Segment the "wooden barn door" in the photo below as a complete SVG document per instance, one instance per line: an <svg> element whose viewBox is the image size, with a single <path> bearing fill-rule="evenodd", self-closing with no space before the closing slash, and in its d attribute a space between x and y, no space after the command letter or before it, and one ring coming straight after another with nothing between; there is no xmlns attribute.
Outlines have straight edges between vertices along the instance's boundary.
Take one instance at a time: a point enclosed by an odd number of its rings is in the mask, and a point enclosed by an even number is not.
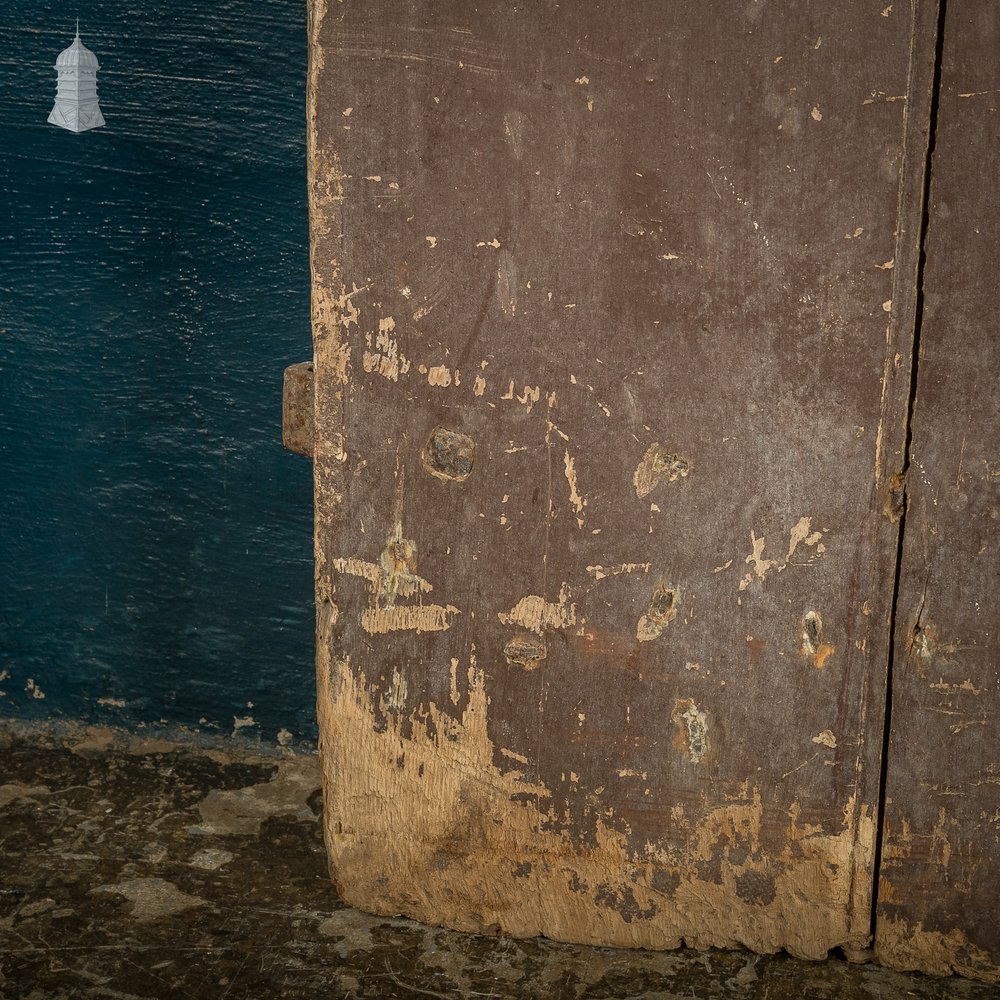
<svg viewBox="0 0 1000 1000"><path fill-rule="evenodd" d="M646 947L743 945L811 957L867 946L870 934L891 616L904 487L922 205L935 59L937 5L913 2L810 5L702 0L664 4L312 2L308 110L313 283L319 716L331 869L344 899L366 909L467 929ZM965 476L986 475L976 451L969 440Z"/></svg>

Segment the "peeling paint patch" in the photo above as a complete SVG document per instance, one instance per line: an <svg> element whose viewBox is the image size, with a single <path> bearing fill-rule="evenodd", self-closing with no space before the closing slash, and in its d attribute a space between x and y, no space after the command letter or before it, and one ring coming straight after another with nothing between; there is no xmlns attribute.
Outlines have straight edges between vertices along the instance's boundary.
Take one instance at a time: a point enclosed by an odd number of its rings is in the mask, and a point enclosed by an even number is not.
<svg viewBox="0 0 1000 1000"><path fill-rule="evenodd" d="M451 370L446 366L441 365L432 367L427 371L427 377L429 385L440 387L447 387L452 384L453 376ZM458 384L457 377L454 381Z"/></svg>
<svg viewBox="0 0 1000 1000"><path fill-rule="evenodd" d="M576 621L575 605L569 602L570 592L568 585L562 584L558 603L547 602L542 596L530 595L520 599L508 613L498 613L498 618L502 624L514 625L539 634L546 628L555 629L564 628L574 625Z"/></svg>
<svg viewBox="0 0 1000 1000"><path fill-rule="evenodd" d="M541 398L541 391L540 386L531 386L525 385L521 393L517 394L515 388L515 382L511 379L507 390L500 398L503 400L510 401L515 400L526 408L526 412L530 413L533 406L539 402Z"/></svg>
<svg viewBox="0 0 1000 1000"><path fill-rule="evenodd" d="M811 741L816 744L822 745L832 749L836 749L837 745L836 735L831 730L827 729L812 738Z"/></svg>
<svg viewBox="0 0 1000 1000"><path fill-rule="evenodd" d="M610 567L606 567L599 565L588 565L586 568L587 573L593 577L596 582L606 578L623 574L630 574L636 572L648 573L651 567L651 563L624 563L617 566Z"/></svg>
<svg viewBox="0 0 1000 1000"><path fill-rule="evenodd" d="M501 748L500 752L501 755L525 766L529 766L529 758L508 748Z"/></svg>
<svg viewBox="0 0 1000 1000"><path fill-rule="evenodd" d="M870 809L847 797L831 831L799 821L799 810L782 808L784 840L765 851L760 835L777 817L749 782L732 799L700 816L689 829L690 857L679 857L668 841L630 848L627 822L602 808L592 816L594 847L585 846L561 833L555 816L539 805L551 800L551 792L516 769L505 771L496 762L506 755L489 737L489 701L482 672L470 667L467 705L457 720L430 703L379 727L367 680L343 660L318 670L320 732L336 734L322 758L328 788L324 820L330 859L345 903L474 932L490 929L515 938L544 933L559 940L582 940L623 947L676 948L684 941L692 948L744 946L765 953L784 948L803 958L823 958L835 946L865 947L869 925L854 926L849 905L856 881L872 862L875 829ZM676 704L685 755L702 753L702 765L711 757L710 715L688 698ZM773 879L774 898L746 900L733 892L734 883L755 871ZM621 909L595 905L597 889L623 899L630 888L639 910L657 912L627 921ZM473 884L492 887L480 906L470 909L463 887ZM718 873L710 878L691 858L718 858ZM509 879L511 867L531 863L526 879ZM725 846L742 844L741 860ZM661 905L667 892L672 905Z"/></svg>
<svg viewBox="0 0 1000 1000"><path fill-rule="evenodd" d="M352 300L367 289L367 285L360 288L354 283L349 293L342 283L340 294L334 295L325 285L313 283L312 322L317 344L316 363L327 368L335 384L346 384L350 376L350 346L341 333L358 324L361 313ZM342 197L342 188L337 198Z"/></svg>
<svg viewBox="0 0 1000 1000"><path fill-rule="evenodd" d="M338 558L333 561L333 566L338 572L360 577L368 580L373 594L378 594L387 589L387 583L383 577L383 570L378 564L354 558ZM418 591L429 592L433 589L429 582L412 573L405 576L397 576L395 584L397 593L401 596L410 596Z"/></svg>
<svg viewBox="0 0 1000 1000"><path fill-rule="evenodd" d="M777 564L775 560L768 560L763 557L763 551L766 543L764 537L757 539L755 532L751 529L751 539L752 551L746 558L745 562L752 566L752 570L741 580L739 588L742 592L748 587L756 574L757 579L763 581L770 570Z"/></svg>
<svg viewBox="0 0 1000 1000"><path fill-rule="evenodd" d="M739 591L745 591L754 581L762 583L773 569L780 573L789 565L809 565L825 552L826 548L822 541L823 531L812 531L810 517L801 517L791 529L787 552L782 559L769 559L764 557L765 539L762 535L759 539L752 529L750 534L752 550L745 561L752 569L744 575L739 584ZM814 548L815 552L805 558L792 562L798 548L802 544Z"/></svg>
<svg viewBox="0 0 1000 1000"><path fill-rule="evenodd" d="M450 616L460 614L459 610L451 605L399 605L392 607L375 607L366 609L362 612L360 621L363 628L372 635L401 631L427 632L432 631L446 631L450 626Z"/></svg>
<svg viewBox="0 0 1000 1000"><path fill-rule="evenodd" d="M654 443L646 451L633 476L633 483L637 496L641 499L645 497L662 482L673 482L690 474L691 463L685 458L669 452L658 443Z"/></svg>
<svg viewBox="0 0 1000 1000"><path fill-rule="evenodd" d="M576 514L578 527L583 528L585 521L582 515L587 502L580 494L578 490L577 474L574 460L567 449L564 458L564 470L570 493L569 501Z"/></svg>
<svg viewBox="0 0 1000 1000"><path fill-rule="evenodd" d="M825 547L822 542L822 533L818 531L811 531L811 517L802 517L791 530L789 546L785 559L786 565L791 561L799 544L803 543L808 546L815 546L817 554L825 553Z"/></svg>
<svg viewBox="0 0 1000 1000"><path fill-rule="evenodd" d="M367 338L369 349L363 352L363 369L369 373L376 372L391 381L398 382L399 376L409 372L411 365L410 361L400 353L396 337L392 335L396 327L392 316L379 319L379 327L373 346L370 333Z"/></svg>
<svg viewBox="0 0 1000 1000"><path fill-rule="evenodd" d="M451 605L428 604L396 605L399 597L408 597L432 590L432 585L416 574L416 543L403 537L401 522L397 521L376 564L354 558L333 560L336 571L361 577L368 580L373 605L361 612L360 623L369 634L386 634L390 632L409 630L418 632L447 630L450 626L450 617L460 611Z"/></svg>
<svg viewBox="0 0 1000 1000"><path fill-rule="evenodd" d="M877 923L875 948L878 962L891 968L903 971L918 970L934 976L948 976L955 972L961 975L1000 984L1000 969L988 953L971 942L958 927L945 932L926 930L921 922L912 925L904 919L892 917L881 913Z"/></svg>
<svg viewBox="0 0 1000 1000"><path fill-rule="evenodd" d="M690 699L677 699L670 719L678 726L678 739L674 742L686 750L693 763L700 763L709 750L708 729L708 715Z"/></svg>
<svg viewBox="0 0 1000 1000"><path fill-rule="evenodd" d="M405 706L408 692L408 686L405 677L399 672L398 668L394 668L391 677L389 688L387 694L387 703L390 708L397 712L401 711Z"/></svg>
<svg viewBox="0 0 1000 1000"><path fill-rule="evenodd" d="M983 692L984 688L977 688L973 683L970 677L960 682L946 682L944 678L939 676L939 680L929 685L931 689L954 695L963 692L967 692L979 697Z"/></svg>

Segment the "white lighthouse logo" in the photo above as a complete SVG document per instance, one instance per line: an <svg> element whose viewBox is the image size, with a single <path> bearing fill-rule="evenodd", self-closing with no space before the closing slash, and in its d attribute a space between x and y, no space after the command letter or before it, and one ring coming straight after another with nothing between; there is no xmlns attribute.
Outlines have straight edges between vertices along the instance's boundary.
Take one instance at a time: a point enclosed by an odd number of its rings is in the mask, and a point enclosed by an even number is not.
<svg viewBox="0 0 1000 1000"><path fill-rule="evenodd" d="M96 80L99 63L94 53L82 44L79 34L79 23L77 19L76 35L72 44L58 55L55 66L57 73L57 91L54 106L48 118L48 122L74 132L82 132L106 124L98 103Z"/></svg>

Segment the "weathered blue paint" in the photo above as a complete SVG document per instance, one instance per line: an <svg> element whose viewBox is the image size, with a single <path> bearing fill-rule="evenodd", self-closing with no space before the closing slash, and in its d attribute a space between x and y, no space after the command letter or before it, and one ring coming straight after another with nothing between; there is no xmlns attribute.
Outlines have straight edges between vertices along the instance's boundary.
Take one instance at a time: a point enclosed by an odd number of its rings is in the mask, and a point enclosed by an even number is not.
<svg viewBox="0 0 1000 1000"><path fill-rule="evenodd" d="M301 0L173 0L169 5L83 0L76 4L0 1L0 72L5 80L0 119L0 462L0 714L54 716L131 725L169 723L229 732L237 719L251 715L265 740L286 728L305 741L313 736L311 516L311 464L280 448L280 392L283 367L310 356L304 103L306 58L305 7ZM77 13L83 40L101 60L98 89L107 127L78 135L46 123L55 92L54 57L71 42Z"/></svg>

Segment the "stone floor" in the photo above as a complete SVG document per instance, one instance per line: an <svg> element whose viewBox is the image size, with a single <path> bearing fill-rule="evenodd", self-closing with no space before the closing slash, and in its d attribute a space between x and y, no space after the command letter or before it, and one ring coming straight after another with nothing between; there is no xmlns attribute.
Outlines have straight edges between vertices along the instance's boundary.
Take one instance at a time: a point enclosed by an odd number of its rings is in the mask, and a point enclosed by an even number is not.
<svg viewBox="0 0 1000 1000"><path fill-rule="evenodd" d="M341 904L327 877L318 817L322 808L316 759L300 755L253 756L93 730L38 733L9 727L0 733L0 997L21 1000L149 1000L153 998L449 998L589 998L778 1000L782 998L977 1000L998 996L995 988L963 981L904 975L838 960L816 963L738 952L649 953L569 946L542 939L519 941L463 935L406 921L372 917Z"/></svg>

